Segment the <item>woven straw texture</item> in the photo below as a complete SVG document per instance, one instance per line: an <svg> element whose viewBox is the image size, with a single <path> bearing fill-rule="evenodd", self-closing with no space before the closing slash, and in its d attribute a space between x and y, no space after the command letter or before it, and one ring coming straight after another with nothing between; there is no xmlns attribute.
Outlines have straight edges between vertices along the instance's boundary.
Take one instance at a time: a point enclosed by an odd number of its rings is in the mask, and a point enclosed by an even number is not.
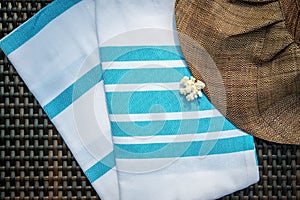
<svg viewBox="0 0 300 200"><path fill-rule="evenodd" d="M100 199L74 159L71 153L60 137L58 133L13 67L5 56L1 51L0 64L0 199ZM300 199L300 147L289 145L279 145L256 139L259 167L261 179L258 183L243 190L227 196L222 199ZM51 2L50 0L1 0L0 5L0 39L6 35L29 18L44 6Z"/></svg>
<svg viewBox="0 0 300 200"><path fill-rule="evenodd" d="M205 91L218 109L232 122L241 129L257 137L270 141L285 144L300 144L300 44L296 43L299 31L296 21L300 15L300 7L298 8L295 0L177 0L176 12L177 26L183 53L189 64L200 73L201 77L193 71L194 76L204 81L207 86ZM204 63L210 59L199 56L203 47L216 65ZM226 92L224 96L218 95L222 91ZM221 77L217 79L215 75L219 73ZM286 12L286 18L282 14Z"/></svg>

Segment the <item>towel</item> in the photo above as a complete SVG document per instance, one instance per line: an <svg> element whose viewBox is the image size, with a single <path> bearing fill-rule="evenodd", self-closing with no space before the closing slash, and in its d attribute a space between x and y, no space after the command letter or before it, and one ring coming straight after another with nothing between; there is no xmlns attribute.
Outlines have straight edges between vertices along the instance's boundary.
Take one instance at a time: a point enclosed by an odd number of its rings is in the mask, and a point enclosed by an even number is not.
<svg viewBox="0 0 300 200"><path fill-rule="evenodd" d="M101 198L110 200L119 199L214 199L244 188L258 181L258 170L253 137L239 130L231 123L210 103L205 95L193 101L187 101L186 97L180 94L180 80L186 76L191 76L181 51L177 36L174 18L174 0L159 1L155 0L143 1L131 0L57 0L40 11L32 18L1 40L1 47L60 133L77 161Z"/></svg>

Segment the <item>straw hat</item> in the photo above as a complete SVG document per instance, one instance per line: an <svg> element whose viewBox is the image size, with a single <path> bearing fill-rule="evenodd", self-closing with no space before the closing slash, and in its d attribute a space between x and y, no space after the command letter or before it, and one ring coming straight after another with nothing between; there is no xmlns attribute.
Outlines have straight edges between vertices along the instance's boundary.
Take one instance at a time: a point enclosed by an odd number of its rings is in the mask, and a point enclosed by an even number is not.
<svg viewBox="0 0 300 200"><path fill-rule="evenodd" d="M241 129L257 137L270 141L288 144L300 144L300 42L300 0L192 0L176 0L176 20L179 37L183 53L194 76L206 83L207 87L205 92L217 108L232 122ZM216 67L204 61L205 57L200 55L204 48L208 52ZM218 98L222 92L224 87L224 98ZM216 78L219 73L220 79Z"/></svg>

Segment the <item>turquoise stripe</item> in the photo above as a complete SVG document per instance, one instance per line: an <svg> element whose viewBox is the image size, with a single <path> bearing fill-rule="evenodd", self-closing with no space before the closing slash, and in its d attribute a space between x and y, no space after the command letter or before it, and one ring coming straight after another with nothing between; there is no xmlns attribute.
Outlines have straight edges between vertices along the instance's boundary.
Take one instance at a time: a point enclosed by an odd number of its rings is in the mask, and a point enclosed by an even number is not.
<svg viewBox="0 0 300 200"><path fill-rule="evenodd" d="M145 136L166 135L189 134L197 134L222 131L233 130L237 129L233 124L228 121L225 117L221 116L222 117L205 118L199 119L177 120L156 121L136 122L111 122L112 132L114 136L122 137L131 136Z"/></svg>
<svg viewBox="0 0 300 200"><path fill-rule="evenodd" d="M138 159L161 158L168 158L185 157L200 156L220 154L225 154L250 150L254 150L254 145L252 136L240 136L238 137L230 138L214 140L200 141L187 142L171 143L165 143L143 144L115 144L115 152L116 158L121 159Z"/></svg>
<svg viewBox="0 0 300 200"><path fill-rule="evenodd" d="M102 62L123 61L142 61L163 60L180 60L184 59L180 46L110 46L106 47L101 47L100 50L100 54L101 60Z"/></svg>
<svg viewBox="0 0 300 200"><path fill-rule="evenodd" d="M95 85L102 79L102 72L101 67L99 64L89 71L74 83L66 89L49 103L43 107L49 118L51 119L53 118L65 109Z"/></svg>
<svg viewBox="0 0 300 200"><path fill-rule="evenodd" d="M6 37L0 42L1 49L3 50L6 55L8 55L14 51L34 36L46 26L46 25L71 7L81 1L79 0L57 0L47 6L40 11L29 20Z"/></svg>
<svg viewBox="0 0 300 200"><path fill-rule="evenodd" d="M183 67L177 68L159 68L137 69L119 69L107 70L104 72L103 79L105 80L105 84L126 84L149 83L156 83L179 82L182 78L184 76L190 76L191 74L188 68L184 66Z"/></svg>
<svg viewBox="0 0 300 200"><path fill-rule="evenodd" d="M116 166L115 160L113 152L112 152L109 154L100 161L98 162L87 170L86 172L85 170L85 174L90 181L90 182L94 182L95 181L101 177L114 167Z"/></svg>
<svg viewBox="0 0 300 200"><path fill-rule="evenodd" d="M151 113L174 112L196 111L203 110L209 110L214 109L213 105L209 101L204 94L202 98L198 98L197 100L189 102L186 100L185 96L179 94L178 90L174 91L168 90L163 91L143 91L121 92L107 92L106 95L108 104L109 114L128 114Z"/></svg>

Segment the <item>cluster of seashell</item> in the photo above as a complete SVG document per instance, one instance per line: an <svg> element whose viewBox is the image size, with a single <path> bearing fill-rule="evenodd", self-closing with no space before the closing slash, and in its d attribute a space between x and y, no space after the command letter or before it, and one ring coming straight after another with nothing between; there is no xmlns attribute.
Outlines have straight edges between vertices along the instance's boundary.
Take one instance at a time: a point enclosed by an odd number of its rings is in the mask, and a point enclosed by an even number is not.
<svg viewBox="0 0 300 200"><path fill-rule="evenodd" d="M186 76L184 76L182 80L180 82L181 87L180 90L180 94L185 95L188 102L189 101L194 101L192 100L199 98L197 97L202 97L202 93L201 90L204 89L205 85L202 81L198 80L196 80L192 75L190 78Z"/></svg>

